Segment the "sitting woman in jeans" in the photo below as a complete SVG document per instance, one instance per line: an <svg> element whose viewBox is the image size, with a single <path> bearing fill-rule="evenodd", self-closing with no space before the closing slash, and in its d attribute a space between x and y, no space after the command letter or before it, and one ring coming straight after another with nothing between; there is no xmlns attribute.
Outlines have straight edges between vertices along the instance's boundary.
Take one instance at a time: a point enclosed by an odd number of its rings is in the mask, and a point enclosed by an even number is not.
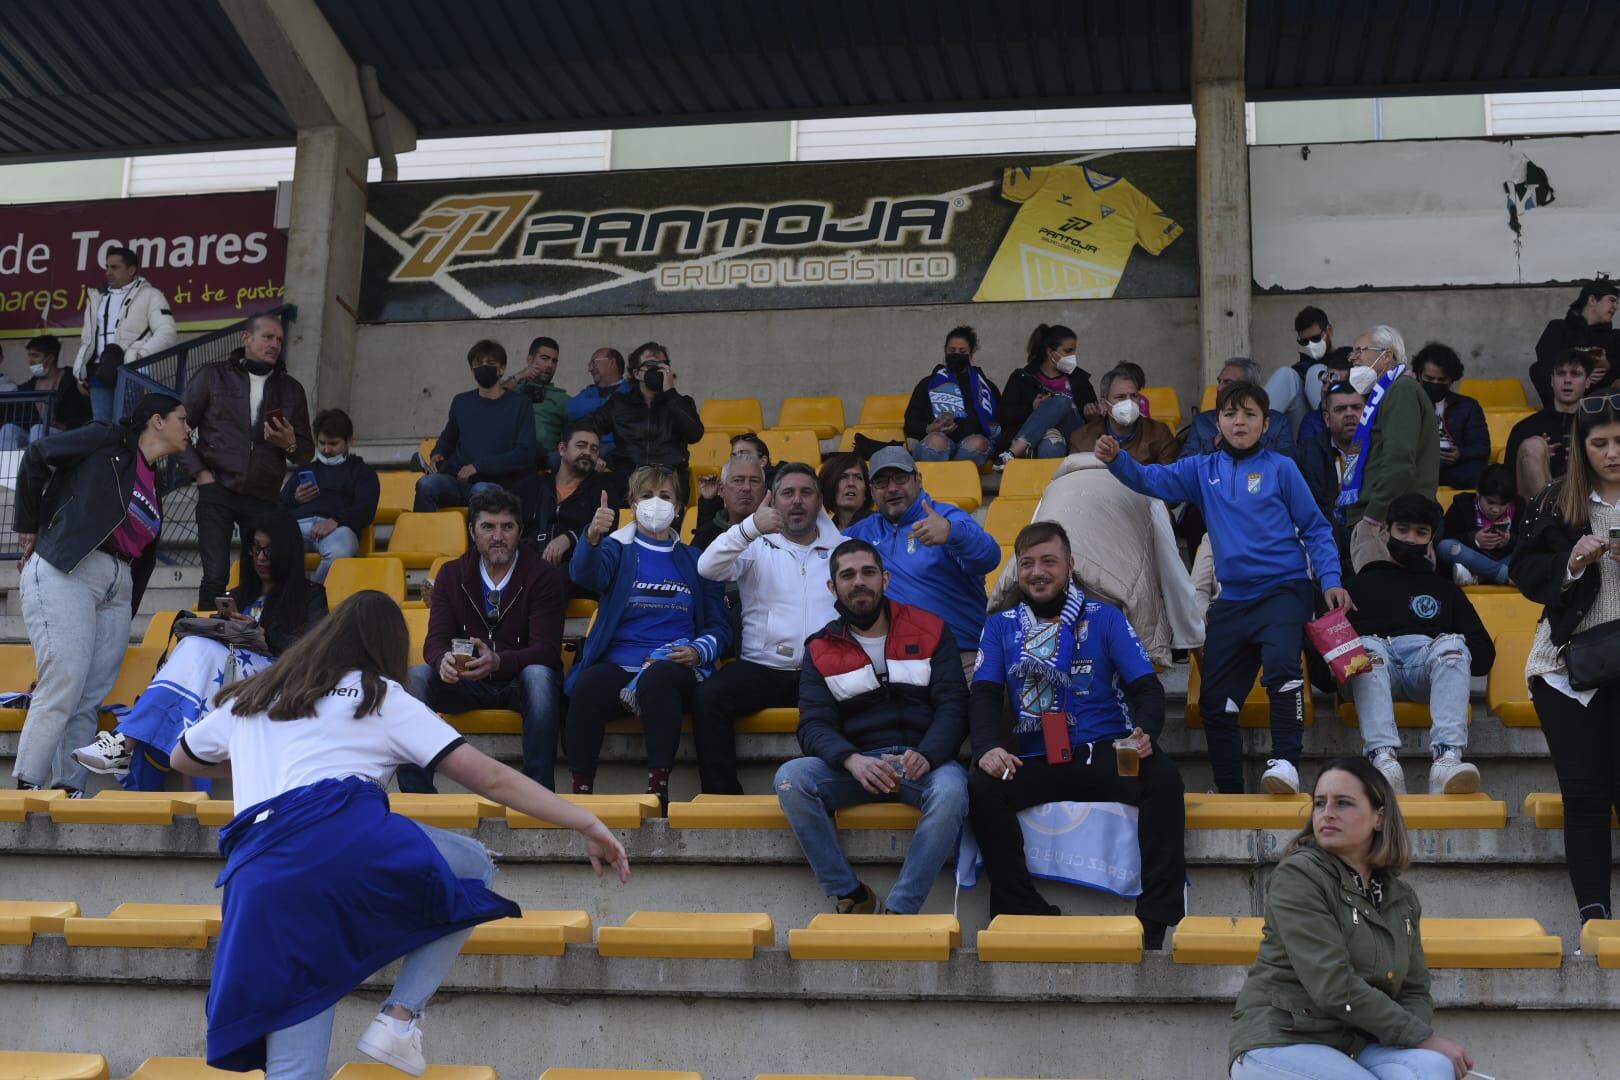
<svg viewBox="0 0 1620 1080"><path fill-rule="evenodd" d="M1266 894L1264 928L1259 954L1237 999L1229 1047L1231 1080L1453 1080L1474 1066L1465 1048L1434 1033L1430 984L1420 932L1421 907L1414 891L1398 875L1410 860L1410 844L1396 798L1387 780L1363 757L1335 758L1316 779L1311 818L1274 871Z"/></svg>
<svg viewBox="0 0 1620 1080"><path fill-rule="evenodd" d="M1564 802L1564 842L1568 870L1582 921L1611 918L1611 809L1620 803L1620 679L1573 686L1569 660L1572 639L1613 630L1620 613L1620 511L1620 391L1610 389L1581 398L1574 416L1568 472L1535 498L1511 565L1512 578L1526 598L1546 606L1533 640L1526 668L1530 692L1552 758ZM1604 649L1612 660L1619 649Z"/></svg>
<svg viewBox="0 0 1620 1080"><path fill-rule="evenodd" d="M1077 334L1067 326L1038 324L1028 342L1026 364L1009 375L1000 401L999 416L1003 431L1014 433L1009 445L996 462L998 470L1017 457L1059 458L1066 456L1069 434L1097 413L1097 397L1088 375L1077 367Z"/></svg>
<svg viewBox="0 0 1620 1080"><path fill-rule="evenodd" d="M628 496L636 520L620 529L606 497L572 556L569 577L600 594L597 616L563 688L571 700L563 734L574 794L593 793L598 761L607 723L627 713L640 714L647 750L647 790L667 806L669 777L680 738L682 715L690 709L699 680L712 674L715 661L731 642L732 632L721 583L703 578L697 570L698 551L680 541L675 526L681 514L679 482L672 468L647 464L629 475Z"/></svg>
<svg viewBox="0 0 1620 1080"><path fill-rule="evenodd" d="M235 610L221 611L217 617L262 630L267 651L228 645L205 636L189 635L176 642L151 684L122 719L116 732L100 732L95 741L72 752L74 760L92 772L117 775L128 790L162 790L171 768L163 748L171 745L207 711L216 692L267 668L296 639L328 613L324 587L306 580L302 537L294 520L281 514L260 521L241 557L239 583L229 594Z"/></svg>
<svg viewBox="0 0 1620 1080"><path fill-rule="evenodd" d="M1436 545L1442 564L1450 564L1455 582L1464 586L1478 583L1507 584L1510 579L1510 560L1519 537L1526 507L1517 495L1513 470L1502 464L1491 464L1480 473L1477 492L1460 492L1445 514L1442 530L1444 538Z"/></svg>

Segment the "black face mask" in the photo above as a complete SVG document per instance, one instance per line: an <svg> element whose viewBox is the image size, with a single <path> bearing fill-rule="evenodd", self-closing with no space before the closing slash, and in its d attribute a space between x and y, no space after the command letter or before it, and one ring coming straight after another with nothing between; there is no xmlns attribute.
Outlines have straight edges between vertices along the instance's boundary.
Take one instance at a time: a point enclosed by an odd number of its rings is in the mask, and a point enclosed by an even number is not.
<svg viewBox="0 0 1620 1080"><path fill-rule="evenodd" d="M1426 568L1429 564L1428 553L1428 545L1412 543L1391 538L1387 542L1387 547L1393 560L1401 566L1414 569Z"/></svg>
<svg viewBox="0 0 1620 1080"><path fill-rule="evenodd" d="M479 386L486 389L494 386L500 378L500 372L498 368L486 365L478 367L473 370L473 375Z"/></svg>
<svg viewBox="0 0 1620 1080"><path fill-rule="evenodd" d="M863 631L869 630L885 612L885 604L881 601L873 607L871 611L863 615L855 613L840 600L835 602L835 609L842 620L858 630Z"/></svg>
<svg viewBox="0 0 1620 1080"><path fill-rule="evenodd" d="M251 374L257 376L266 376L273 372L275 368L274 362L255 360L248 360L244 362L246 370Z"/></svg>
<svg viewBox="0 0 1620 1080"><path fill-rule="evenodd" d="M1025 601L1031 611L1037 618L1050 619L1060 615L1067 600L1067 588L1044 602L1038 602L1026 596Z"/></svg>
<svg viewBox="0 0 1620 1080"><path fill-rule="evenodd" d="M964 354L946 353L945 358L945 364L950 371L959 374L967 370L971 362L971 354Z"/></svg>
<svg viewBox="0 0 1620 1080"><path fill-rule="evenodd" d="M1449 392L1450 388L1449 384L1425 383L1421 384L1424 391L1432 402L1437 404L1443 400Z"/></svg>

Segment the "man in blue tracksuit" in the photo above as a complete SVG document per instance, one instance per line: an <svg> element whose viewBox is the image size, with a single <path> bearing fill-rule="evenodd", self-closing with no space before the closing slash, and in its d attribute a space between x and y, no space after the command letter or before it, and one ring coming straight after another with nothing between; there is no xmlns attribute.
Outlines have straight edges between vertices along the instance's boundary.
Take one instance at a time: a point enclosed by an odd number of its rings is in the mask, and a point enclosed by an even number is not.
<svg viewBox="0 0 1620 1080"><path fill-rule="evenodd" d="M1269 698L1273 756L1262 778L1262 788L1269 793L1298 792L1305 687L1301 663L1304 623L1312 617L1314 593L1310 575L1313 570L1331 609L1349 603L1332 534L1294 460L1259 445L1268 424L1269 402L1265 390L1245 380L1222 387L1217 402L1222 448L1168 465L1140 466L1111 440L1099 440L1095 452L1120 482L1141 493L1166 500L1191 502L1203 512L1211 537L1220 592L1208 610L1200 703L1216 785L1220 792L1243 792L1242 741L1237 725L1238 715L1260 669Z"/></svg>
<svg viewBox="0 0 1620 1080"><path fill-rule="evenodd" d="M1002 561L999 544L967 513L952 505L935 503L924 490L914 459L903 447L886 447L870 458L870 485L878 512L847 528L845 536L865 540L877 548L891 579L886 593L892 600L924 609L945 620L961 654L966 674L970 677L988 606L983 579Z"/></svg>

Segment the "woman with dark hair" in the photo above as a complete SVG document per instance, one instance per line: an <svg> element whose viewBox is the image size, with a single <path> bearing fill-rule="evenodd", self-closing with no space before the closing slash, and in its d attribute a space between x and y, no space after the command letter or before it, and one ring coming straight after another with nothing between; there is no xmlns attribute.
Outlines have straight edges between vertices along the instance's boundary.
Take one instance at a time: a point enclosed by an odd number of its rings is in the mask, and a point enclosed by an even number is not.
<svg viewBox="0 0 1620 1080"><path fill-rule="evenodd" d="M1456 585L1464 586L1480 583L1508 584L1510 580L1510 563L1525 517L1525 504L1517 495L1513 470L1504 464L1490 464L1479 474L1477 491L1458 492L1446 513L1442 527L1443 538L1435 546L1443 565L1450 564Z"/></svg>
<svg viewBox="0 0 1620 1080"><path fill-rule="evenodd" d="M817 474L824 508L840 532L873 513L867 464L855 453L839 453L828 457Z"/></svg>
<svg viewBox="0 0 1620 1080"><path fill-rule="evenodd" d="M87 777L66 752L95 732L99 708L115 681L129 643L132 614L154 563L162 516L154 466L189 446L191 431L183 403L167 394L143 395L123 425L92 424L34 442L22 456L16 483L15 527L21 552L20 586L23 614L35 655L38 675L12 772L20 788L60 787L82 792Z"/></svg>
<svg viewBox="0 0 1620 1080"><path fill-rule="evenodd" d="M998 469L1015 458L1030 456L1053 458L1066 456L1069 434L1097 413L1097 397L1088 375L1077 367L1077 335L1069 326L1039 324L1028 339L1026 363L1009 374L999 407L1002 431L1014 433L1010 443L997 462Z"/></svg>
<svg viewBox="0 0 1620 1080"><path fill-rule="evenodd" d="M520 914L518 906L489 890L495 871L489 853L477 840L413 822L391 812L385 787L401 764L432 767L491 800L583 835L593 869L614 868L621 883L630 878L625 850L599 819L480 752L405 689L410 637L398 604L381 592L363 590L290 648L282 662L221 692L218 706L167 748L176 770L195 777L230 777L240 813L221 832L223 915L207 1006L207 1063L233 1071L265 1070L267 1080L319 1080L325 1073L337 1003L378 969L403 956L394 989L357 1044L361 1053L418 1077L427 1069L418 1019L477 924Z"/></svg>
<svg viewBox="0 0 1620 1080"><path fill-rule="evenodd" d="M1581 921L1611 918L1611 810L1620 805L1620 674L1613 665L1620 649L1620 513L1620 389L1582 397L1573 420L1568 472L1534 499L1511 562L1511 577L1525 597L1544 606L1525 668L1531 696L1551 753L1564 803L1566 861ZM1594 672L1587 668L1592 658L1609 662Z"/></svg>
<svg viewBox="0 0 1620 1080"><path fill-rule="evenodd" d="M1367 1080L1400 1077L1410 1080L1456 1080L1474 1065L1464 1047L1433 1032L1433 1000L1420 932L1421 906L1414 891L1399 876L1409 862L1411 849L1398 802L1387 780L1363 757L1355 756L1331 760L1317 778L1310 821L1296 837L1269 880L1260 952L1237 999L1229 1048L1232 1080Z"/></svg>
<svg viewBox="0 0 1620 1080"><path fill-rule="evenodd" d="M172 745L182 732L202 716L216 691L249 677L270 665L300 636L328 613L324 587L305 578L302 536L294 520L281 514L263 518L245 543L239 566L240 582L228 595L231 603L215 616L249 632L256 628L262 635L248 643L195 634L181 637L133 708L122 718L115 732L99 731L94 742L73 751L73 760L91 772L117 775L128 790L162 790L171 765L160 748Z"/></svg>
<svg viewBox="0 0 1620 1080"><path fill-rule="evenodd" d="M1620 374L1620 332L1614 328L1613 322L1620 300L1620 283L1605 278L1585 283L1562 317L1549 321L1535 346L1536 358L1529 371L1530 379L1539 396L1543 408L1553 408L1552 378L1553 370L1571 349L1578 349L1593 358L1589 388L1598 389L1611 385Z"/></svg>

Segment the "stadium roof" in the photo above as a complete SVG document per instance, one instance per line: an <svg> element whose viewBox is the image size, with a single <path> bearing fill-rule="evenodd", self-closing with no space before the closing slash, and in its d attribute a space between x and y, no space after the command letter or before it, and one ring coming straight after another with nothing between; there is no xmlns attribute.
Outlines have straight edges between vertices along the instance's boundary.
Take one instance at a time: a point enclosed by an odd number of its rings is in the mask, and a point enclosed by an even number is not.
<svg viewBox="0 0 1620 1080"><path fill-rule="evenodd" d="M313 0L355 63L375 66L384 96L427 137L873 114L1183 103L1190 99L1190 0L634 0ZM0 26L0 162L288 144L295 127L224 10L268 0L5 0ZM1246 82L1251 100L1609 88L1620 85L1620 0L1248 0Z"/></svg>

